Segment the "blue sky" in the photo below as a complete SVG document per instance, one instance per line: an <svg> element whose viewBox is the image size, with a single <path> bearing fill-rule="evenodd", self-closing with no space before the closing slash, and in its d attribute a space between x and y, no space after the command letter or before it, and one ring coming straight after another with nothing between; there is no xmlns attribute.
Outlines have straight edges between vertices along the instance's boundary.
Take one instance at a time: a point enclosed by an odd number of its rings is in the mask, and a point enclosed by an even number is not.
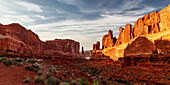
<svg viewBox="0 0 170 85"><path fill-rule="evenodd" d="M34 32L39 35L40 39L44 41L47 40L52 40L58 38L62 39L66 39L66 38L75 40L79 42L80 42L81 46L84 46L85 50L93 49L92 48L92 44L98 41L101 41L103 35L106 34L109 29L113 30L113 35L117 37L119 33L118 29L125 26L125 24L129 23L133 25L134 21L146 14L154 11L158 11L163 8L169 5L170 4L170 0L0 0L0 23L5 24L15 23L19 23L28 29L30 29Z"/></svg>

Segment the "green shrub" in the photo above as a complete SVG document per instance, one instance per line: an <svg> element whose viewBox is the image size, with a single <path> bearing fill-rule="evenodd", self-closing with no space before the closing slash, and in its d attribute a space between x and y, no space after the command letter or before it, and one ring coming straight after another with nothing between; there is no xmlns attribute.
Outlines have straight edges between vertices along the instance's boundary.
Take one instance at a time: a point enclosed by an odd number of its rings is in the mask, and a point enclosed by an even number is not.
<svg viewBox="0 0 170 85"><path fill-rule="evenodd" d="M169 78L166 79L169 80L170 80L170 76Z"/></svg>
<svg viewBox="0 0 170 85"><path fill-rule="evenodd" d="M80 84L81 85L90 85L87 79L86 81L84 78L81 78L79 82Z"/></svg>
<svg viewBox="0 0 170 85"><path fill-rule="evenodd" d="M60 76L59 79L62 80L62 76Z"/></svg>
<svg viewBox="0 0 170 85"><path fill-rule="evenodd" d="M70 82L72 80L69 79L65 79L67 80L61 80L64 82Z"/></svg>
<svg viewBox="0 0 170 85"><path fill-rule="evenodd" d="M35 68L40 68L38 63L35 63L31 66Z"/></svg>
<svg viewBox="0 0 170 85"><path fill-rule="evenodd" d="M30 63L33 64L35 63L35 60L31 60Z"/></svg>
<svg viewBox="0 0 170 85"><path fill-rule="evenodd" d="M17 63L17 66L23 66L23 63Z"/></svg>
<svg viewBox="0 0 170 85"><path fill-rule="evenodd" d="M66 77L67 75L68 74L64 73L63 76Z"/></svg>
<svg viewBox="0 0 170 85"><path fill-rule="evenodd" d="M20 58L15 59L16 62L22 62L22 59Z"/></svg>
<svg viewBox="0 0 170 85"><path fill-rule="evenodd" d="M53 77L49 77L46 81L46 84L49 85L59 85L60 81L59 79Z"/></svg>
<svg viewBox="0 0 170 85"><path fill-rule="evenodd" d="M9 59L6 57L1 57L0 59L1 61Z"/></svg>
<svg viewBox="0 0 170 85"><path fill-rule="evenodd" d="M93 84L94 85L99 85L99 82L98 81L94 81Z"/></svg>
<svg viewBox="0 0 170 85"><path fill-rule="evenodd" d="M24 56L24 60L27 60L29 58L25 57Z"/></svg>
<svg viewBox="0 0 170 85"><path fill-rule="evenodd" d="M37 73L40 69L41 68L34 68L34 71Z"/></svg>
<svg viewBox="0 0 170 85"><path fill-rule="evenodd" d="M7 66L11 65L12 63L12 61L10 60L3 60L3 63Z"/></svg>
<svg viewBox="0 0 170 85"><path fill-rule="evenodd" d="M28 75L23 81L24 83L28 83L30 81L30 77Z"/></svg>
<svg viewBox="0 0 170 85"><path fill-rule="evenodd" d="M48 72L44 75L48 78L52 76L52 74Z"/></svg>
<svg viewBox="0 0 170 85"><path fill-rule="evenodd" d="M35 69L31 66L26 66L25 69L28 70L33 71Z"/></svg>
<svg viewBox="0 0 170 85"><path fill-rule="evenodd" d="M65 72L68 74L70 74L70 72L68 71Z"/></svg>
<svg viewBox="0 0 170 85"><path fill-rule="evenodd" d="M38 75L42 75L43 73L43 71L42 70L38 70L37 73Z"/></svg>
<svg viewBox="0 0 170 85"><path fill-rule="evenodd" d="M6 55L5 54L1 54L0 57L5 57Z"/></svg>
<svg viewBox="0 0 170 85"><path fill-rule="evenodd" d="M44 81L44 77L43 76L37 77L39 76L36 76L34 82L36 83L40 83L44 84L45 82Z"/></svg>

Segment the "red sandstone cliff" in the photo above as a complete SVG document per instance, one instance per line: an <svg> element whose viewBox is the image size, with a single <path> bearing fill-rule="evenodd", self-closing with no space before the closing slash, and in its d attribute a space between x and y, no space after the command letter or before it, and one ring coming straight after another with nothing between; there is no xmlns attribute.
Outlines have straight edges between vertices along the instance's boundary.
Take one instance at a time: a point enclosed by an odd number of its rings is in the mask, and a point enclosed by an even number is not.
<svg viewBox="0 0 170 85"><path fill-rule="evenodd" d="M43 53L41 53L45 55L46 54L53 56L58 56L62 55L66 56L70 56L74 57L79 56L75 54L79 54L79 50L80 46L79 42L73 41L75 40L65 39L56 39L54 40L50 40L42 43L42 45ZM71 53L73 54L70 54Z"/></svg>
<svg viewBox="0 0 170 85"><path fill-rule="evenodd" d="M75 56L72 54L79 54L79 42L78 42L68 39L63 40L59 39L52 40L44 42L43 42L39 39L38 35L33 32L30 30L28 30L19 24L15 23L8 25L4 25L0 24L0 36L1 34L0 41L1 41L0 46L1 46L0 49L9 50L20 52L27 52L36 54L45 55L56 56L60 56L64 55L65 56L66 54L70 56Z"/></svg>
<svg viewBox="0 0 170 85"><path fill-rule="evenodd" d="M38 36L39 35L37 35L30 30L28 30L19 24L15 23L8 25L1 25L0 28L0 35L7 36L9 36L14 39L21 41L27 45L31 47L33 53L37 54L41 54L41 41Z"/></svg>

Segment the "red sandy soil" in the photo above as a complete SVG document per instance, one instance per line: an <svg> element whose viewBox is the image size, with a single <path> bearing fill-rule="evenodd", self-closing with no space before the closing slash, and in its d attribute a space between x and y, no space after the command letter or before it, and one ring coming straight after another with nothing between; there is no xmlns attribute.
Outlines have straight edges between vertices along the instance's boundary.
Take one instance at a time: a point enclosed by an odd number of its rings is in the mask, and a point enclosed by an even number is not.
<svg viewBox="0 0 170 85"><path fill-rule="evenodd" d="M36 73L31 71L25 70L25 66L21 66L11 65L7 67L7 66L2 63L0 63L0 69L1 67L0 72L0 85L37 85L33 82L23 83L22 80L24 80L27 75L31 77L33 79L36 74Z"/></svg>

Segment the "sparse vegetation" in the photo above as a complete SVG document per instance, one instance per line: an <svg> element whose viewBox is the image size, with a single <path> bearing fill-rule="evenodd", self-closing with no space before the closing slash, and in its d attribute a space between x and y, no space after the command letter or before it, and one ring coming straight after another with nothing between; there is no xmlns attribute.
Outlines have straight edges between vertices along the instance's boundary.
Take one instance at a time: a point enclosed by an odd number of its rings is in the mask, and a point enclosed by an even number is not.
<svg viewBox="0 0 170 85"><path fill-rule="evenodd" d="M40 83L44 84L45 82L44 81L44 77L43 76L37 77L39 76L36 76L34 82L36 83Z"/></svg>
<svg viewBox="0 0 170 85"><path fill-rule="evenodd" d="M51 76L52 77L49 77L46 81L46 85L59 85L60 81L60 80Z"/></svg>
<svg viewBox="0 0 170 85"><path fill-rule="evenodd" d="M26 66L25 69L28 70L33 71L35 69L31 66Z"/></svg>
<svg viewBox="0 0 170 85"><path fill-rule="evenodd" d="M23 80L24 83L28 83L30 81L30 77L29 76L25 76L27 77Z"/></svg>
<svg viewBox="0 0 170 85"><path fill-rule="evenodd" d="M3 63L7 66L11 65L12 63L12 61L8 59L7 60L3 60Z"/></svg>

